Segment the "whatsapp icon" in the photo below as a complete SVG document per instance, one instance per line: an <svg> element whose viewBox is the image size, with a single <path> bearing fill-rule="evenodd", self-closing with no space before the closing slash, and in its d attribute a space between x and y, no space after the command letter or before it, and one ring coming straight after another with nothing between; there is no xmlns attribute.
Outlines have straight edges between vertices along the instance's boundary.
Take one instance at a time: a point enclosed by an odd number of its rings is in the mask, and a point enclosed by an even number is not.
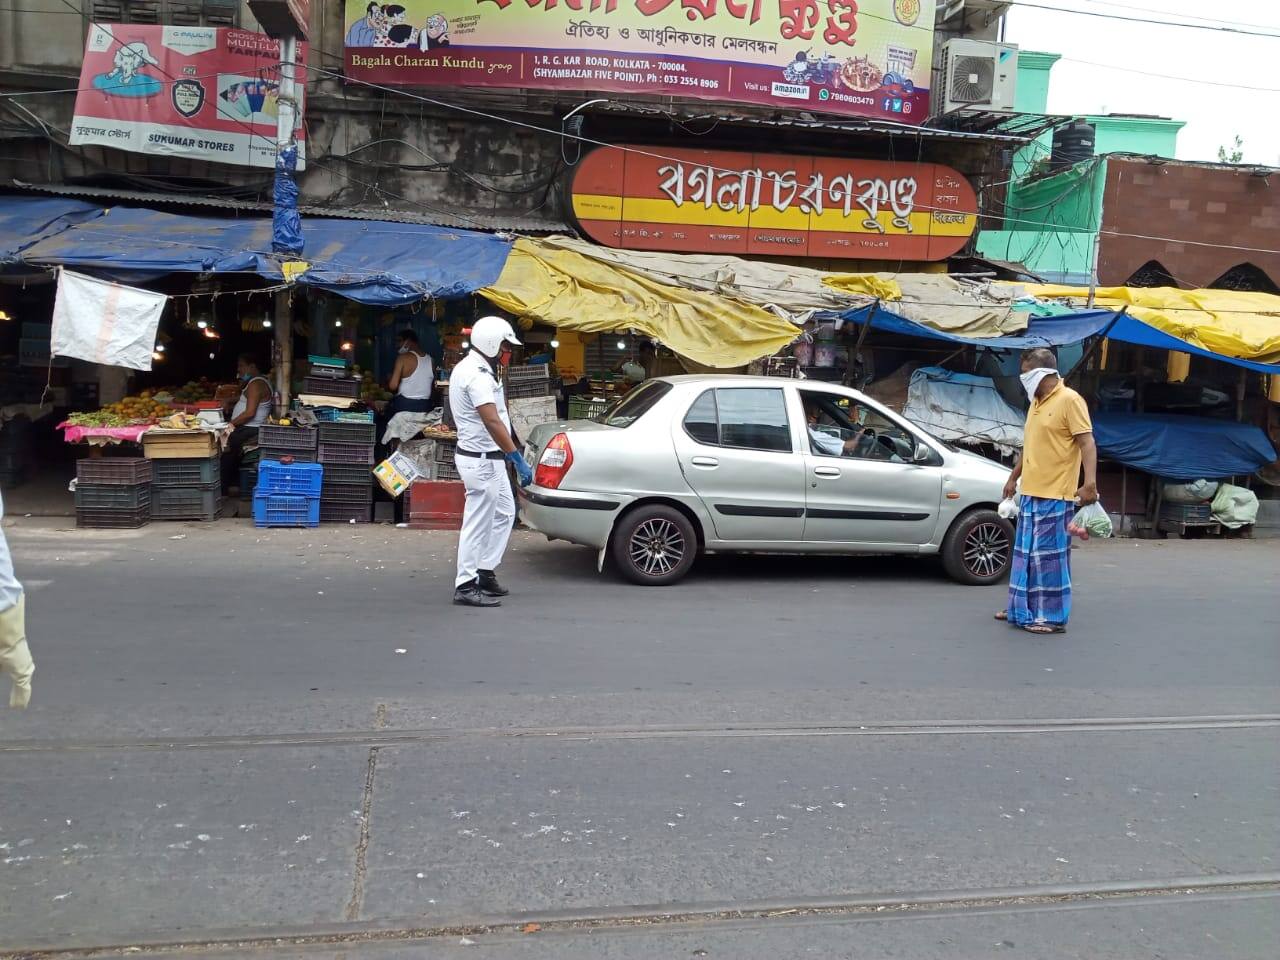
<svg viewBox="0 0 1280 960"><path fill-rule="evenodd" d="M830 91L824 88L819 90L819 99L824 102L830 98Z"/></svg>

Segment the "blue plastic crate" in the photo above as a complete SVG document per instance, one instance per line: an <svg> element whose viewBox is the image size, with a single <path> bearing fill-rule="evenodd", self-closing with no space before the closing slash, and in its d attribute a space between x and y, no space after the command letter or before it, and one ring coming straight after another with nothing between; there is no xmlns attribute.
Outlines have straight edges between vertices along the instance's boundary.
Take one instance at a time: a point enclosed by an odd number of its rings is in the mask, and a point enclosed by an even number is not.
<svg viewBox="0 0 1280 960"><path fill-rule="evenodd" d="M255 527L318 527L320 520L320 502L318 497L267 494L255 493L253 501L253 514Z"/></svg>
<svg viewBox="0 0 1280 960"><path fill-rule="evenodd" d="M257 486L254 493L277 495L297 495L319 497L322 488L324 467L318 463L296 462L285 464L277 460L261 460L259 465Z"/></svg>

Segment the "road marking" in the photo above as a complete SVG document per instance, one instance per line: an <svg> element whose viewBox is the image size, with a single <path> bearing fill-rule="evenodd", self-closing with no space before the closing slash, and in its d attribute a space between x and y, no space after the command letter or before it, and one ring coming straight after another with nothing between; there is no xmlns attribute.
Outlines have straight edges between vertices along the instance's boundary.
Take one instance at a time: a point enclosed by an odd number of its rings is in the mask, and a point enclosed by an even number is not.
<svg viewBox="0 0 1280 960"><path fill-rule="evenodd" d="M655 929L680 931L683 925L696 924L704 933L712 924L726 930L770 922L873 919L882 921L933 916L959 916L1112 906L1134 907L1158 902L1217 902L1280 897L1280 872L1171 878L1159 880L1119 881L962 890L910 892L654 906L630 906L494 916L446 926L422 927L420 918L206 931L187 936L141 935L127 940L67 946L53 940L6 947L6 956L29 956L52 960L112 952L155 953L166 950L235 950L240 953L252 948L275 948L426 941L432 939L483 936L488 940L521 935L527 923L538 923L541 934Z"/></svg>
<svg viewBox="0 0 1280 960"><path fill-rule="evenodd" d="M130 750L188 750L288 746L359 745L371 747L447 741L521 739L551 739L565 741L586 741L727 738L782 738L1062 734L1135 732L1250 730L1280 728L1280 715L1266 715L1121 718L1068 718L978 723L957 721L806 725L801 723L632 727L628 728L535 727L451 729L433 728L380 729L330 732L115 739L50 739L0 741L0 753L74 752L117 749Z"/></svg>

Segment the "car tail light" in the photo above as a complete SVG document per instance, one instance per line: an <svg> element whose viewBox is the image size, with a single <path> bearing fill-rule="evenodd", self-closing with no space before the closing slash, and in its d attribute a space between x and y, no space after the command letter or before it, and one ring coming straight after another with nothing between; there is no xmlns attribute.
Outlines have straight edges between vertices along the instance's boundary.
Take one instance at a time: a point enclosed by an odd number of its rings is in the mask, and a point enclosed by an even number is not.
<svg viewBox="0 0 1280 960"><path fill-rule="evenodd" d="M534 485L557 490L573 463L573 452L567 434L561 433L554 436L548 443L541 454L535 473Z"/></svg>

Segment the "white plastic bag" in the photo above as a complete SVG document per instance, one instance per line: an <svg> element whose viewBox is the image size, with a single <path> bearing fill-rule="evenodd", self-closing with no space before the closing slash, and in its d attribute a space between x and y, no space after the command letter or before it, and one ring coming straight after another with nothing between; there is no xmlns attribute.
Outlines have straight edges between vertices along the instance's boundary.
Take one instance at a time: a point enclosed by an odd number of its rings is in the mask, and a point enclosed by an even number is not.
<svg viewBox="0 0 1280 960"><path fill-rule="evenodd" d="M1078 536L1083 540L1087 540L1092 536L1103 538L1110 538L1113 534L1113 525L1111 519L1098 501L1078 509L1068 527L1069 532Z"/></svg>
<svg viewBox="0 0 1280 960"><path fill-rule="evenodd" d="M1016 496L1002 500L998 506L997 512L1000 517L1007 520L1013 520L1019 515L1019 504Z"/></svg>

